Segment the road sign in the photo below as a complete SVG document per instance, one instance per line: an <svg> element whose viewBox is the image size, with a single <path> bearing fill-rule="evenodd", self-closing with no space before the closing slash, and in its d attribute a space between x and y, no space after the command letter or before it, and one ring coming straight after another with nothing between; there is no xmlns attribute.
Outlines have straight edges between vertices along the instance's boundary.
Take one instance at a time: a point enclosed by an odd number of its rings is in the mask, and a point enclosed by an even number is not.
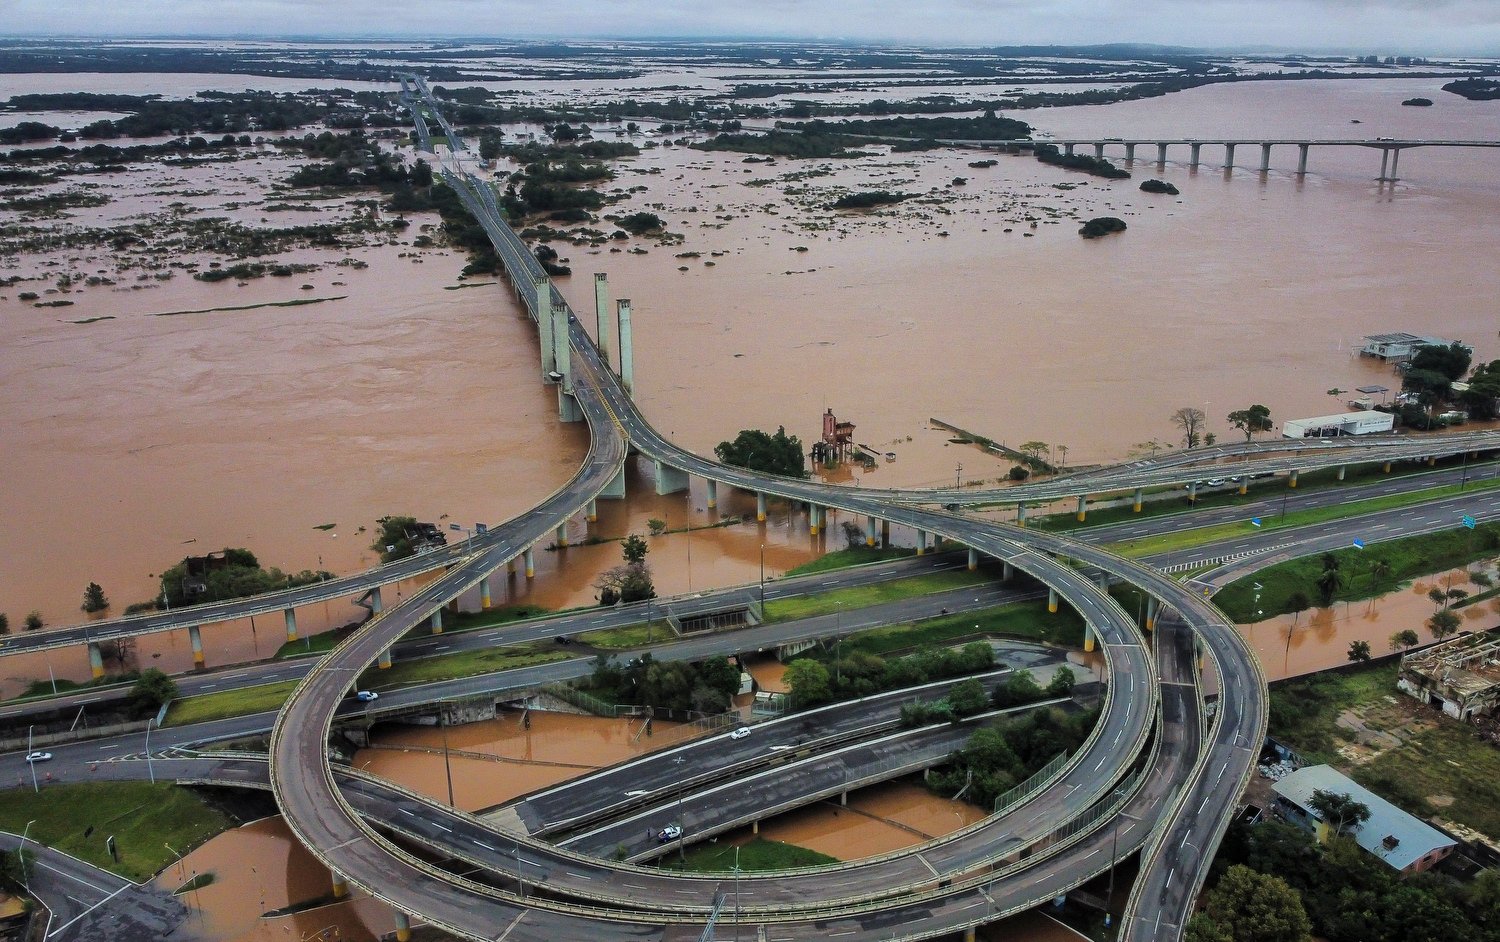
<svg viewBox="0 0 1500 942"><path fill-rule="evenodd" d="M487 524L476 522L475 527L475 534L482 534L486 533L488 528Z"/></svg>
<svg viewBox="0 0 1500 942"><path fill-rule="evenodd" d="M1365 543L1362 539L1358 538L1354 538L1352 542L1352 546L1357 549L1361 549L1361 550L1365 548Z"/></svg>
<svg viewBox="0 0 1500 942"><path fill-rule="evenodd" d="M1462 518L1462 522L1463 526L1469 529L1476 529L1476 519L1471 515L1464 515Z"/></svg>
<svg viewBox="0 0 1500 942"><path fill-rule="evenodd" d="M1258 528L1262 526L1262 522L1261 518L1257 517L1252 517L1250 522L1253 526Z"/></svg>

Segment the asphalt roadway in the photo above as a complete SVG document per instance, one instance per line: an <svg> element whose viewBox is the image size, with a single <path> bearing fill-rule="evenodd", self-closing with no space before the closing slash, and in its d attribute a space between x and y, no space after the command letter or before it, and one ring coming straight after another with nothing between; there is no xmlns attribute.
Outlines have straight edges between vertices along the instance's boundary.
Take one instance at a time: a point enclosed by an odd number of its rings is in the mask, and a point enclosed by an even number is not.
<svg viewBox="0 0 1500 942"><path fill-rule="evenodd" d="M187 907L170 894L146 885L139 885L59 851L36 843L33 838L24 845L31 859L27 867L29 891L48 909L49 917L44 937L49 942L128 942L167 937L188 919ZM21 846L21 836L0 832L0 849L11 851Z"/></svg>

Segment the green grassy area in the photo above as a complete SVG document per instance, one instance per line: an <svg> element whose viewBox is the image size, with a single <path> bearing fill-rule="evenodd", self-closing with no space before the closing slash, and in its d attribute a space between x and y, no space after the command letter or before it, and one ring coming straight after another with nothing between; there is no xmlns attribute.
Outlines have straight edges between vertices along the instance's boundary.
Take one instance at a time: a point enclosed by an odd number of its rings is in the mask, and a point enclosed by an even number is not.
<svg viewBox="0 0 1500 942"><path fill-rule="evenodd" d="M915 555L915 549L900 547L878 548L862 546L832 551L814 560L786 570L782 577L788 577L828 571L892 559L902 558Z"/></svg>
<svg viewBox="0 0 1500 942"><path fill-rule="evenodd" d="M831 614L841 609L847 611L993 580L994 574L980 570L955 569L934 572L876 584L857 586L767 602L765 616L766 622L776 622Z"/></svg>
<svg viewBox="0 0 1500 942"><path fill-rule="evenodd" d="M663 869L703 872L731 872L737 861L741 871L772 871L836 863L837 858L794 845L758 837L738 848L738 856L734 846L726 843L699 844L687 851L685 864L673 856L663 858L661 865Z"/></svg>
<svg viewBox="0 0 1500 942"><path fill-rule="evenodd" d="M641 647L673 637L672 629L663 621L654 621L650 625L642 624L597 630L578 635L576 640L597 648L615 650Z"/></svg>
<svg viewBox="0 0 1500 942"><path fill-rule="evenodd" d="M12 789L0 805L0 828L19 835L33 819L27 837L136 881L147 880L176 858L165 844L183 854L232 825L223 813L205 803L195 792L168 783L128 782L89 782L47 785L38 794L26 789ZM113 835L120 858L118 863L111 860L105 841Z"/></svg>
<svg viewBox="0 0 1500 942"><path fill-rule="evenodd" d="M1267 531L1292 528L1410 506L1463 493L1500 487L1500 479L1469 483L1462 492L1459 485L1450 485L1418 491L1384 496L1330 506L1292 511L1282 516L1262 518L1261 529ZM1175 531L1170 533L1112 544L1112 548L1126 556L1138 557L1188 548L1219 540L1240 536L1257 528L1246 520Z"/></svg>
<svg viewBox="0 0 1500 942"><path fill-rule="evenodd" d="M369 668L360 678L359 689L385 690L408 685L454 679L552 662L573 656L570 651L539 647L515 646L467 651L419 659L397 660L390 669Z"/></svg>
<svg viewBox="0 0 1500 942"><path fill-rule="evenodd" d="M1083 619L1064 603L1057 613L1047 613L1045 601L1015 603L966 613L957 613L905 624L881 627L859 632L848 637L843 644L845 656L857 650L878 656L926 645L947 645L959 640L991 634L1077 647L1083 643Z"/></svg>
<svg viewBox="0 0 1500 942"><path fill-rule="evenodd" d="M1434 728L1409 731L1411 702L1394 688L1399 666L1393 661L1346 672L1319 674L1275 685L1271 689L1270 734L1298 751L1310 763L1329 763L1375 792L1422 818L1438 815L1494 836L1500 836L1500 752L1470 726L1433 713L1422 715L1425 722L1438 724ZM1337 753L1350 734L1336 725L1336 718L1345 710L1355 710L1369 727L1394 733L1404 740L1400 746L1387 748L1363 764L1355 765Z"/></svg>
<svg viewBox="0 0 1500 942"><path fill-rule="evenodd" d="M444 613L444 633L448 634L476 630L554 614L552 610L533 605L507 605L471 613ZM296 641L284 643L276 654L277 659L326 653L351 632L341 628L302 637ZM407 637L425 637L431 635L430 622L409 633Z"/></svg>
<svg viewBox="0 0 1500 942"><path fill-rule="evenodd" d="M1473 531L1462 528L1371 544L1362 551L1351 547L1334 552L1347 583L1335 594L1334 601L1357 601L1390 592L1411 579L1491 556L1500 545L1500 525L1490 524ZM1316 581L1323 570L1321 554L1276 564L1230 584L1215 596L1214 602L1233 619L1243 622L1255 621L1257 608L1267 617L1291 612L1290 597L1300 591L1319 601ZM1390 566L1389 574L1377 578L1372 567L1381 560ZM1259 605L1255 604L1255 583L1261 584Z"/></svg>
<svg viewBox="0 0 1500 942"><path fill-rule="evenodd" d="M299 681L287 680L247 687L232 689L178 699L172 702L163 726L180 726L275 710L283 705Z"/></svg>

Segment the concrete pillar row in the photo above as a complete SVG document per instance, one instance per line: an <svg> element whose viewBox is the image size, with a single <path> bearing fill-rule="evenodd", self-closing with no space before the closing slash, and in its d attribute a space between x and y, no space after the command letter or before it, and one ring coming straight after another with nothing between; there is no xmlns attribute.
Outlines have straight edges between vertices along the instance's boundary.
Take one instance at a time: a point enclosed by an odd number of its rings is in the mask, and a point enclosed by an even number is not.
<svg viewBox="0 0 1500 942"><path fill-rule="evenodd" d="M607 273L595 273L596 329L596 343L601 361L607 365L610 361L610 352L612 345L610 337L609 292Z"/></svg>
<svg viewBox="0 0 1500 942"><path fill-rule="evenodd" d="M408 942L411 938L411 927L410 920L406 913L400 910L393 910L393 915L396 928L395 939L399 942Z"/></svg>
<svg viewBox="0 0 1500 942"><path fill-rule="evenodd" d="M197 625L191 625L187 628L193 656L193 660L195 667L202 667L205 663L205 658L201 634L201 628Z"/></svg>
<svg viewBox="0 0 1500 942"><path fill-rule="evenodd" d="M298 640L298 629L295 610L294 608L288 608L284 610L284 617L287 641L292 642Z"/></svg>
<svg viewBox="0 0 1500 942"><path fill-rule="evenodd" d="M872 515L868 515L866 519L866 545L873 548L876 544L876 518Z"/></svg>
<svg viewBox="0 0 1500 942"><path fill-rule="evenodd" d="M1138 513L1142 512L1143 502L1143 488L1137 487L1134 493L1133 512Z"/></svg>
<svg viewBox="0 0 1500 942"><path fill-rule="evenodd" d="M978 551L973 548L968 549L967 567L969 571L973 571L977 570L979 558Z"/></svg>
<svg viewBox="0 0 1500 942"><path fill-rule="evenodd" d="M1094 150L1094 154L1097 159L1102 159L1104 155L1104 144L1101 142L1097 142L1093 144Z"/></svg>
<svg viewBox="0 0 1500 942"><path fill-rule="evenodd" d="M1307 170L1308 156L1310 148L1309 144L1298 144L1299 151L1298 166L1297 172L1299 176L1305 176Z"/></svg>
<svg viewBox="0 0 1500 942"><path fill-rule="evenodd" d="M717 481L711 479L706 480L707 502L707 507L714 510L717 506Z"/></svg>
<svg viewBox="0 0 1500 942"><path fill-rule="evenodd" d="M1382 148L1381 166L1378 180L1383 181L1387 179L1387 171L1390 154L1390 148Z"/></svg>
<svg viewBox="0 0 1500 942"><path fill-rule="evenodd" d="M1057 613L1059 599L1056 589L1049 587L1048 592L1048 613Z"/></svg>
<svg viewBox="0 0 1500 942"><path fill-rule="evenodd" d="M442 608L435 609L430 617L430 633L434 635L442 634L444 630Z"/></svg>
<svg viewBox="0 0 1500 942"><path fill-rule="evenodd" d="M525 578L529 579L534 578L535 574L534 555L534 549L529 547L523 552Z"/></svg>
<svg viewBox="0 0 1500 942"><path fill-rule="evenodd" d="M89 642L87 647L91 670L92 678L97 679L102 678L105 674L105 670L102 656L102 652L97 642Z"/></svg>
<svg viewBox="0 0 1500 942"><path fill-rule="evenodd" d="M917 529L916 553L919 557L926 553L927 547L928 534L925 530Z"/></svg>
<svg viewBox="0 0 1500 942"><path fill-rule="evenodd" d="M1078 522L1084 522L1086 518L1086 495L1078 495L1076 502L1076 518Z"/></svg>
<svg viewBox="0 0 1500 942"><path fill-rule="evenodd" d="M757 492L756 497L756 513L758 522L764 522L767 517L767 502L765 492Z"/></svg>
<svg viewBox="0 0 1500 942"><path fill-rule="evenodd" d="M1399 159L1401 152L1401 148L1394 148L1390 170L1390 179L1392 183L1399 179L1398 174L1398 169Z"/></svg>
<svg viewBox="0 0 1500 942"><path fill-rule="evenodd" d="M382 670L390 669L393 665L393 651L392 647L388 647L380 653L377 663L378 668Z"/></svg>
<svg viewBox="0 0 1500 942"><path fill-rule="evenodd" d="M492 601L490 576L484 576L479 580L480 604L482 610L487 610L491 607Z"/></svg>
<svg viewBox="0 0 1500 942"><path fill-rule="evenodd" d="M1298 478L1299 474L1298 470L1294 469L1289 472L1288 484L1289 488L1296 488L1298 484Z"/></svg>
<svg viewBox="0 0 1500 942"><path fill-rule="evenodd" d="M1075 145L1072 143L1068 143L1064 145L1064 151L1067 156L1073 156L1075 151Z"/></svg>
<svg viewBox="0 0 1500 942"><path fill-rule="evenodd" d="M506 568L507 574L512 575L516 572L516 562L514 558L506 561Z"/></svg>

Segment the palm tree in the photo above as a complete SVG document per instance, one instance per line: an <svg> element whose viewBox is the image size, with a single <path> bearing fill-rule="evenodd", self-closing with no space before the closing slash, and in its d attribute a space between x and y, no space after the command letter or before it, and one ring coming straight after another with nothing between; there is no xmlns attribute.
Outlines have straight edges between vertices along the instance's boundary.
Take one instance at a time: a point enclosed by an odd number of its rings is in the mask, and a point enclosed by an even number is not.
<svg viewBox="0 0 1500 942"><path fill-rule="evenodd" d="M1316 583L1325 606L1332 603L1339 590L1345 586L1345 580L1339 569L1335 568L1326 568L1318 578Z"/></svg>

